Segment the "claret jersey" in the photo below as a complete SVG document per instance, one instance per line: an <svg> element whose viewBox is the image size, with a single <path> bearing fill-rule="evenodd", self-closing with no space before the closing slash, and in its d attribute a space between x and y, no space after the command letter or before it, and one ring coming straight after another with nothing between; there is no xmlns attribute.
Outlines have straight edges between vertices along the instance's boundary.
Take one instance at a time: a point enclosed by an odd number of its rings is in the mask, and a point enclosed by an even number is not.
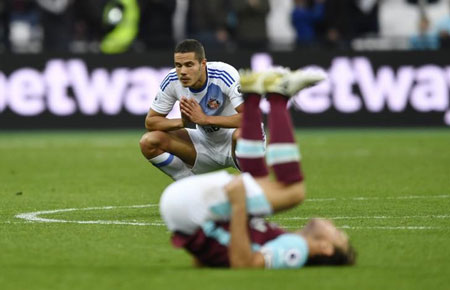
<svg viewBox="0 0 450 290"><path fill-rule="evenodd" d="M153 110L161 114L168 114L172 109L176 101L180 100L183 96L189 98L194 98L200 105L206 115L223 116L229 116L237 113L235 108L244 102L239 89L239 75L236 69L230 65L222 62L207 62L207 78L205 84L201 89L197 90L190 88L183 87L178 79L175 68L171 70L161 83L160 88L151 106ZM212 126L200 126L196 125L207 138L212 138L223 131L228 129L219 128Z"/></svg>
<svg viewBox="0 0 450 290"><path fill-rule="evenodd" d="M249 223L249 233L253 251L260 251L264 256L265 264L265 268L272 269L297 269L303 267L307 261L308 253L308 247L304 238L296 234L288 233L275 225L267 222L259 218L252 218ZM175 247L183 247L198 259L202 264L212 267L230 267L228 252L228 248L231 237L229 231L230 222L218 222L208 221L197 232L192 235L185 235L176 231L172 237L172 242Z"/></svg>

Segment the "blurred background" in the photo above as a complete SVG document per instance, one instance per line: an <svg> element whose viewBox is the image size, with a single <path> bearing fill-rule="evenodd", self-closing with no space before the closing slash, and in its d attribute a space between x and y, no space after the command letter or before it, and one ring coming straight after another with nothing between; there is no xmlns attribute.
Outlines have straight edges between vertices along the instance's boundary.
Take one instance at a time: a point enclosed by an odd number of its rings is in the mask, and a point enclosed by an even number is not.
<svg viewBox="0 0 450 290"><path fill-rule="evenodd" d="M300 126L450 126L449 93L450 79L450 0L95 0L1 0L0 5L0 129L71 127L143 127L143 120L161 80L172 66L172 50L177 41L187 38L196 38L204 44L208 60L219 60L227 62L238 68L251 67L256 70L275 65L284 65L295 69L301 67L320 67L329 73L329 80L314 88L303 92L293 99L292 108L298 111L296 124Z"/></svg>

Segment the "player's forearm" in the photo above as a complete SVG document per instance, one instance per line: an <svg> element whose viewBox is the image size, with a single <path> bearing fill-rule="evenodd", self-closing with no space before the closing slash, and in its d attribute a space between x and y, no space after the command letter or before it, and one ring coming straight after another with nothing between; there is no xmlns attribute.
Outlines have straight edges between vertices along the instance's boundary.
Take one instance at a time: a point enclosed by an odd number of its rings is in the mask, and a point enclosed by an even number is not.
<svg viewBox="0 0 450 290"><path fill-rule="evenodd" d="M230 237L229 253L230 264L232 268L255 267L264 267L264 256L259 252L252 252L250 236L248 226L248 221L246 205L246 192L244 184L241 175L241 177L237 177L227 184L224 188L227 194L231 206Z"/></svg>
<svg viewBox="0 0 450 290"><path fill-rule="evenodd" d="M163 117L157 116L153 116L151 117L147 117L145 121L145 126L147 130L152 131L169 131L184 128L184 125L182 119L170 119Z"/></svg>
<svg viewBox="0 0 450 290"><path fill-rule="evenodd" d="M252 259L252 253L250 240L247 225L248 220L246 210L245 204L233 204L232 207L232 211L230 227L230 231L231 237L229 249L229 256L231 267L234 268L250 267Z"/></svg>
<svg viewBox="0 0 450 290"><path fill-rule="evenodd" d="M226 128L236 128L240 127L242 116L241 112L231 116L207 116L206 119L206 124L201 124L204 125L209 125L217 127Z"/></svg>

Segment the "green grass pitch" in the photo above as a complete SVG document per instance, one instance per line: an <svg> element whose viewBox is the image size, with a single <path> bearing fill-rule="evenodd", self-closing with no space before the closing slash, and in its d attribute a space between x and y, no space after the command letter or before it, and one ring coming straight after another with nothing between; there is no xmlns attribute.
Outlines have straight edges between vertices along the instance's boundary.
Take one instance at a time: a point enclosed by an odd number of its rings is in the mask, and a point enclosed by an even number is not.
<svg viewBox="0 0 450 290"><path fill-rule="evenodd" d="M0 132L0 290L70 289L347 289L450 289L450 131L446 129L430 129L384 130L297 130L308 190L307 201L301 206L272 218L275 222L290 228L300 227L309 217L318 216L331 218L348 232L360 256L355 267L318 267L295 270L250 270L196 269L191 267L189 256L181 250L174 250L169 243L169 234L161 223L157 206L161 191L172 181L144 160L137 145L142 131L48 132ZM25 213L34 213L24 217L43 219L34 222L15 217Z"/></svg>

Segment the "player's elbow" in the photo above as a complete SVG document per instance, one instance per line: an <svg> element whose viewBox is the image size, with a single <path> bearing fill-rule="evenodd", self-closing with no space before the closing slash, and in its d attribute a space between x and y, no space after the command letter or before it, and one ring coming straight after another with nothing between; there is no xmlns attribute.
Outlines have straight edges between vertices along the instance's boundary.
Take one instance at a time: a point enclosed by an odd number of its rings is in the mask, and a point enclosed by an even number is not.
<svg viewBox="0 0 450 290"><path fill-rule="evenodd" d="M230 264L230 267L234 269L238 269L249 268L249 267L246 263L238 262L234 262Z"/></svg>
<svg viewBox="0 0 450 290"><path fill-rule="evenodd" d="M155 120L151 117L147 116L145 120L145 128L149 131L155 131L156 129L155 124Z"/></svg>
<svg viewBox="0 0 450 290"><path fill-rule="evenodd" d="M235 269L244 268L263 268L265 264L263 255L258 252L252 252L251 255L240 255L230 256L230 267Z"/></svg>
<svg viewBox="0 0 450 290"><path fill-rule="evenodd" d="M230 262L230 267L235 269L244 268L248 268L252 267L251 262L251 261L248 257L247 259L243 257L235 256L237 257L231 257Z"/></svg>

